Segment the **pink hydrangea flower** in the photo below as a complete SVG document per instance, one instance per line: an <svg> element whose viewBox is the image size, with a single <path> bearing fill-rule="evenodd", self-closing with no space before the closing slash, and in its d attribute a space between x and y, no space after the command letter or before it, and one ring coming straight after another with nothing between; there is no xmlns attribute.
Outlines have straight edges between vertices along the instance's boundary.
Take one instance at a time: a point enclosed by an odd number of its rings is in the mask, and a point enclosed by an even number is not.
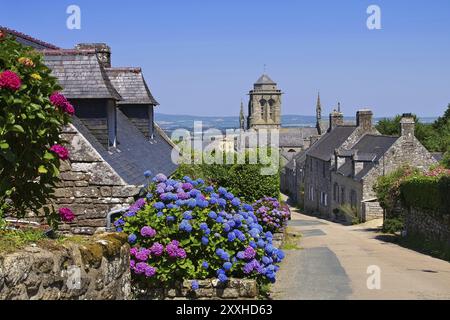
<svg viewBox="0 0 450 320"><path fill-rule="evenodd" d="M60 208L58 212L60 217L61 217L61 220L65 222L72 222L75 218L75 214L68 208Z"/></svg>
<svg viewBox="0 0 450 320"><path fill-rule="evenodd" d="M73 106L73 105L68 102L66 102L65 104L64 102L63 110L70 115L74 115L75 114L75 110Z"/></svg>
<svg viewBox="0 0 450 320"><path fill-rule="evenodd" d="M60 145L55 145L51 147L50 150L51 151L57 154L60 159L62 160L66 160L69 158L69 154L68 150L64 147Z"/></svg>
<svg viewBox="0 0 450 320"><path fill-rule="evenodd" d="M18 90L21 86L21 80L19 76L15 73L13 71L7 70L5 71L0 73L0 89L2 88L6 88L14 91Z"/></svg>
<svg viewBox="0 0 450 320"><path fill-rule="evenodd" d="M51 103L55 106L63 109L65 108L65 104L68 102L64 95L58 92L54 92L49 98Z"/></svg>
<svg viewBox="0 0 450 320"><path fill-rule="evenodd" d="M162 244L158 243L154 243L150 249L152 255L158 257L162 255L164 250L164 246Z"/></svg>

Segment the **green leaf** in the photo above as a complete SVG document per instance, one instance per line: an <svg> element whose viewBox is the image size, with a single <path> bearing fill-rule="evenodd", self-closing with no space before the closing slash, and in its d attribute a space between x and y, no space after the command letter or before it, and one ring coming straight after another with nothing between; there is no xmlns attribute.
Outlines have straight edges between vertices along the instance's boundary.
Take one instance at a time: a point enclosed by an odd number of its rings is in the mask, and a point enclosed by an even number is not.
<svg viewBox="0 0 450 320"><path fill-rule="evenodd" d="M9 148L9 144L5 142L1 142L3 143L0 143L0 149L8 149Z"/></svg>
<svg viewBox="0 0 450 320"><path fill-rule="evenodd" d="M46 174L48 171L43 165L39 166L38 171L38 172L42 174Z"/></svg>
<svg viewBox="0 0 450 320"><path fill-rule="evenodd" d="M22 126L20 125L13 125L13 126L11 130L11 131L16 132L25 133L25 132Z"/></svg>
<svg viewBox="0 0 450 320"><path fill-rule="evenodd" d="M45 152L44 157L44 159L48 160L52 160L56 158L55 157L52 153L48 152Z"/></svg>

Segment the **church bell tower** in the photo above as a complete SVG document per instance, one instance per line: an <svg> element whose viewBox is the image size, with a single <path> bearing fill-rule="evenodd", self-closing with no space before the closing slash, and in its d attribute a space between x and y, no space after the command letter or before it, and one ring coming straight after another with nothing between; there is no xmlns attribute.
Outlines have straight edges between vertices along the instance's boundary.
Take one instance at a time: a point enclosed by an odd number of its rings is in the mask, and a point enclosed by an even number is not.
<svg viewBox="0 0 450 320"><path fill-rule="evenodd" d="M249 116L247 120L247 129L279 129L281 126L281 100L282 92L277 87L277 85L268 75L264 74L255 82L253 90L249 91L249 103L248 108Z"/></svg>

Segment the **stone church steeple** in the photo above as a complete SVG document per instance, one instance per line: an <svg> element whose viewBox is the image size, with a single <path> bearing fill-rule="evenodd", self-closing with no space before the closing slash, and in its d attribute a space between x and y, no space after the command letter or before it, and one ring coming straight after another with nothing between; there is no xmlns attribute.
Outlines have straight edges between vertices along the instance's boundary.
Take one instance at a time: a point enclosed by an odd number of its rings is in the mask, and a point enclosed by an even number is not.
<svg viewBox="0 0 450 320"><path fill-rule="evenodd" d="M316 112L316 127L318 131L319 136L320 135L322 134L321 123L322 116L321 113L322 112L321 105L320 97L320 93L319 91L317 99Z"/></svg>
<svg viewBox="0 0 450 320"><path fill-rule="evenodd" d="M241 130L245 130L245 121L244 108L242 100L241 99L240 114L239 120L240 124L240 128Z"/></svg>
<svg viewBox="0 0 450 320"><path fill-rule="evenodd" d="M277 84L266 74L263 74L256 82L253 89L249 93L249 103L248 110L249 116L247 120L247 129L279 129L281 126L281 100L282 92L277 88Z"/></svg>

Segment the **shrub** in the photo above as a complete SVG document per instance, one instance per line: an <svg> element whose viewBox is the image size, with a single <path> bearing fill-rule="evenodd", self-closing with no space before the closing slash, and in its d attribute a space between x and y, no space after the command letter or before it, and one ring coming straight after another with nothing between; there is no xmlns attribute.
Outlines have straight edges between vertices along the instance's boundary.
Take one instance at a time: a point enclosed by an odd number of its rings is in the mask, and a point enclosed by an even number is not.
<svg viewBox="0 0 450 320"><path fill-rule="evenodd" d="M190 176L194 178L201 178L216 186L222 186L228 189L232 192L239 195L244 202L252 203L266 196L271 197L278 198L280 194L280 179L279 170L275 170L275 174L269 175L265 175L261 174L261 169L267 168L267 165L260 163L255 164L249 163L249 151L245 152L246 161L243 165L236 162L234 164L181 164L172 177L180 179L185 176ZM272 151L270 150L266 153L270 155Z"/></svg>
<svg viewBox="0 0 450 320"><path fill-rule="evenodd" d="M387 216L392 215L395 207L399 204L400 194L400 185L403 180L410 176L418 173L418 170L408 166L404 166L393 172L385 176L380 176L377 181L374 187L379 202L381 207L386 210Z"/></svg>
<svg viewBox="0 0 450 320"><path fill-rule="evenodd" d="M253 204L253 209L254 207L256 217L257 217L259 222L263 227L265 231L277 232L281 230L285 225L290 216L290 211L286 210L286 207L281 206L277 199L268 197L264 197Z"/></svg>
<svg viewBox="0 0 450 320"><path fill-rule="evenodd" d="M63 126L69 123L70 117L74 110L64 97L56 92L61 89L57 84L56 79L50 76L50 70L44 65L42 56L30 48L22 46L11 37L0 31L0 206L5 214L22 217L30 210L38 210L46 203L54 185L58 181L60 158L67 154L61 143L60 133ZM50 224L59 219L58 215L46 208L46 215Z"/></svg>
<svg viewBox="0 0 450 320"><path fill-rule="evenodd" d="M388 233L394 234L403 230L404 228L404 222L402 218L401 217L397 217L397 218L390 219L386 219L383 224L383 232Z"/></svg>
<svg viewBox="0 0 450 320"><path fill-rule="evenodd" d="M216 188L206 185L202 179L193 180L187 176L181 180L167 179L164 175L158 174L149 185L146 197L138 200L115 224L118 231L127 232L131 246L131 267L135 280L142 285L160 285L188 279L202 279L217 277L223 283L231 276L257 279L260 284L274 282L278 264L285 254L272 246L272 232L263 232L263 228L258 222L251 205L244 204L224 187Z"/></svg>
<svg viewBox="0 0 450 320"><path fill-rule="evenodd" d="M418 175L412 176L403 181L400 186L401 194L401 199L404 206L411 207L428 211L431 211L435 213L446 214L450 213L450 203L449 199L450 189L450 176L444 173L449 170L437 168L423 175Z"/></svg>

